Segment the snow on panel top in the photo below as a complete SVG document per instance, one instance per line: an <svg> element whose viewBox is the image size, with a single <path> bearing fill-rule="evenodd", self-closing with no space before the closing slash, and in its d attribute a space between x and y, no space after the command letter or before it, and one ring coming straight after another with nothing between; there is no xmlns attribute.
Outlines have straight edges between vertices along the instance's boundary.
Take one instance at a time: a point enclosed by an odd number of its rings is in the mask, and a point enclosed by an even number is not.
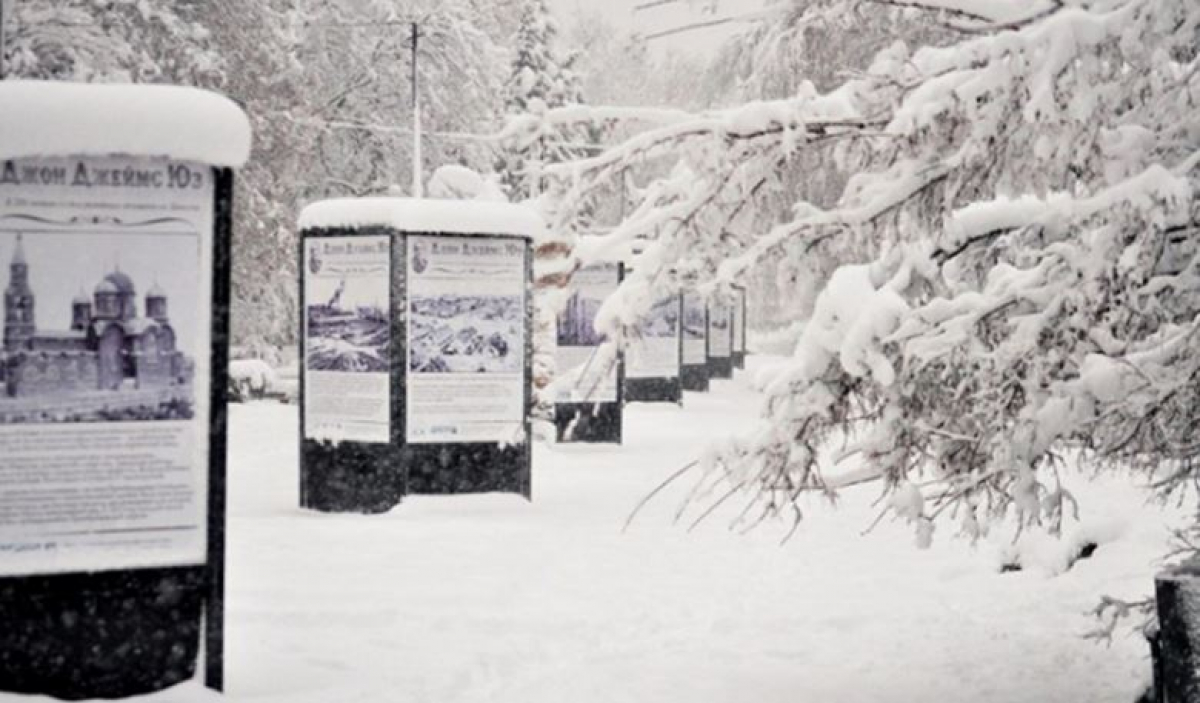
<svg viewBox="0 0 1200 703"><path fill-rule="evenodd" d="M385 197L335 199L317 202L305 207L299 218L300 229L384 226L407 232L489 235L511 235L533 238L547 226L535 212L524 206L506 203L464 200L420 199Z"/></svg>
<svg viewBox="0 0 1200 703"><path fill-rule="evenodd" d="M163 85L99 84L13 80L0 83L0 158L11 159L30 157L128 155L163 157L224 167L239 167L247 160L250 150L250 127L248 117L234 102L218 94L190 87Z"/></svg>

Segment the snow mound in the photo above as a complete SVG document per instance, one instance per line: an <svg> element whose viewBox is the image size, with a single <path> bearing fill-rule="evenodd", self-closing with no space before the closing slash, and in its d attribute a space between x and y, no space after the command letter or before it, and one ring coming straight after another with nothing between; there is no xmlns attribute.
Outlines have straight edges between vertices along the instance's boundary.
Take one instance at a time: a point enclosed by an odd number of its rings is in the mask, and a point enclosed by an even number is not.
<svg viewBox="0 0 1200 703"><path fill-rule="evenodd" d="M1094 518L1073 526L1061 538L1036 530L1025 531L1016 542L1010 542L995 550L993 559L1002 571L1022 570L1047 578L1065 574L1079 561L1090 557L1093 551L1105 552L1108 546L1124 538L1129 533L1129 526L1124 520L1117 518Z"/></svg>
<svg viewBox="0 0 1200 703"><path fill-rule="evenodd" d="M16 80L0 82L0 158L9 159L55 156L99 156L115 154L162 157L226 167L240 167L249 159L252 132L247 116L232 100L215 93L184 86L91 84Z"/></svg>
<svg viewBox="0 0 1200 703"><path fill-rule="evenodd" d="M263 392L273 387L277 381L276 373L266 362L256 359L231 360L229 367L229 373L231 380L242 383L259 392Z"/></svg>
<svg viewBox="0 0 1200 703"><path fill-rule="evenodd" d="M465 166L454 164L447 164L438 168L430 179L426 190L430 196L437 199L480 200L494 202L508 202L507 198L497 182Z"/></svg>
<svg viewBox="0 0 1200 703"><path fill-rule="evenodd" d="M460 234L467 235L513 235L533 239L547 226L534 211L524 206L498 202L378 197L333 199L310 204L300 213L299 224L302 229L331 228L355 228L382 226L408 232Z"/></svg>

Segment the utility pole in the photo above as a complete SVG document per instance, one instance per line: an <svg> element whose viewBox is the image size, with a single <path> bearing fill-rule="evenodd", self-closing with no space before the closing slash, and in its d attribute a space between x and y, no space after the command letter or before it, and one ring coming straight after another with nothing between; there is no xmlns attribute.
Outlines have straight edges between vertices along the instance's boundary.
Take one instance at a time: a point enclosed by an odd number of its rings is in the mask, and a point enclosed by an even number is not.
<svg viewBox="0 0 1200 703"><path fill-rule="evenodd" d="M413 155L412 159L413 180L412 193L414 198L423 198L422 169L422 150L420 104L418 90L418 43L420 35L419 24L414 21L411 25L411 81L413 120Z"/></svg>
<svg viewBox="0 0 1200 703"><path fill-rule="evenodd" d="M4 60L6 46L5 41L6 15L5 10L6 0L0 0L0 80L4 80L6 73L6 68Z"/></svg>
<svg viewBox="0 0 1200 703"><path fill-rule="evenodd" d="M422 35L420 28L421 22L428 20L431 15L427 15L416 21L405 19L394 19L372 22L310 23L310 26L334 28L340 27L347 28L385 29L389 31L394 27L408 25L410 30L411 54L410 81L412 94L411 101L413 117L412 196L418 198L423 197L422 158L422 133L420 109L418 74L418 61L419 39Z"/></svg>

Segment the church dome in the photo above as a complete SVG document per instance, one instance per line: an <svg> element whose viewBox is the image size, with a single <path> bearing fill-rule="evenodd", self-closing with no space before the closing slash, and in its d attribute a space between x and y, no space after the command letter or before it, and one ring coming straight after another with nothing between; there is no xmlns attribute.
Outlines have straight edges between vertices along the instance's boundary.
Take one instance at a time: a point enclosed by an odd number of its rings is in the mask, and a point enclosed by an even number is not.
<svg viewBox="0 0 1200 703"><path fill-rule="evenodd" d="M165 291L161 288L157 282L150 288L150 289L147 293L147 298L160 298L165 299L167 296Z"/></svg>
<svg viewBox="0 0 1200 703"><path fill-rule="evenodd" d="M85 293L81 290L75 297L72 302L73 305L90 305L92 301L87 297Z"/></svg>
<svg viewBox="0 0 1200 703"><path fill-rule="evenodd" d="M94 289L94 294L98 295L103 294L115 294L120 292L116 285L114 285L108 278L104 278Z"/></svg>
<svg viewBox="0 0 1200 703"><path fill-rule="evenodd" d="M135 287L132 280L125 274L119 271L115 271L107 275L103 281L111 283L115 287L116 291L122 294L135 294Z"/></svg>

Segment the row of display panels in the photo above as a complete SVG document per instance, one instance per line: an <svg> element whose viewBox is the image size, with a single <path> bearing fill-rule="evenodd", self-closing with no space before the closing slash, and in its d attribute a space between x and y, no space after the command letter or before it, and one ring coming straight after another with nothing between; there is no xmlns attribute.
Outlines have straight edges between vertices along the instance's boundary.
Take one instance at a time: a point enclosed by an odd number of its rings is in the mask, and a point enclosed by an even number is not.
<svg viewBox="0 0 1200 703"><path fill-rule="evenodd" d="M220 225L228 237L228 202L221 203L214 188L220 170L204 164L148 157L10 159L0 164L0 268L5 264L3 346L0 355L0 471L0 577L204 566L210 562L212 458L223 460L225 432L214 430L214 364L224 373L225 341L214 339L214 315L227 322L227 304L214 285L229 285L227 251L217 267L214 241ZM514 444L526 442L529 372L527 360L528 245L469 237L409 235L405 254L405 442L411 444L480 443ZM392 270L395 246L388 236L308 237L304 249L305 438L332 442L375 443L392 441ZM672 321L670 302L655 309L641 343L630 348L630 378L678 374L677 340L682 336L685 361L695 348L686 306ZM609 282L598 272L579 276L583 316L593 316ZM564 392L576 399L613 398L617 384L609 373ZM559 330L594 348L594 323ZM736 345L736 324L727 344L704 351L719 354ZM719 321L703 338L724 339Z"/></svg>
<svg viewBox="0 0 1200 703"><path fill-rule="evenodd" d="M211 169L194 164L111 156L86 160L49 159L6 162L0 174L0 261L8 262L0 391L0 441L6 490L0 500L0 575L203 563L205 550L209 400L210 354L214 196ZM521 442L525 425L526 250L520 243L461 237L408 236L406 240L405 441L409 443ZM338 442L383 443L390 442L392 239L383 236L310 237L304 241L305 438ZM744 346L744 308L687 295L657 304L627 349L626 378L676 378L680 366L729 355ZM618 264L586 268L574 278L571 299L557 327L559 368L576 370L576 380L560 387L561 402L617 402L616 363L592 364L603 340L595 328L595 313L621 282Z"/></svg>
<svg viewBox="0 0 1200 703"><path fill-rule="evenodd" d="M405 443L521 442L524 425L525 368L522 359L525 308L524 249L517 243L463 237L409 235L403 259L406 284L404 358ZM307 236L304 245L304 437L312 441L390 443L392 239L384 236ZM627 379L678 377L681 364L704 364L710 358L727 358L744 348L744 305L718 301L709 306L698 294L668 297L654 307L626 349L624 373ZM570 297L556 324L557 403L618 403L619 355L600 356L605 338L596 328L596 314L621 283L622 267L614 263L586 267L573 276Z"/></svg>
<svg viewBox="0 0 1200 703"><path fill-rule="evenodd" d="M745 350L745 290L736 289L734 299L718 298L709 304L703 296L693 293L671 296L657 302L626 344L623 355L625 381L679 378L682 366L707 364L713 359L729 359ZM616 292L622 279L622 267L618 264L599 264L580 269L572 278L571 294L557 324L556 370L562 379L558 386L557 401L561 403L609 403L618 401L618 356L604 354L604 337L597 329L597 314L605 301Z"/></svg>

